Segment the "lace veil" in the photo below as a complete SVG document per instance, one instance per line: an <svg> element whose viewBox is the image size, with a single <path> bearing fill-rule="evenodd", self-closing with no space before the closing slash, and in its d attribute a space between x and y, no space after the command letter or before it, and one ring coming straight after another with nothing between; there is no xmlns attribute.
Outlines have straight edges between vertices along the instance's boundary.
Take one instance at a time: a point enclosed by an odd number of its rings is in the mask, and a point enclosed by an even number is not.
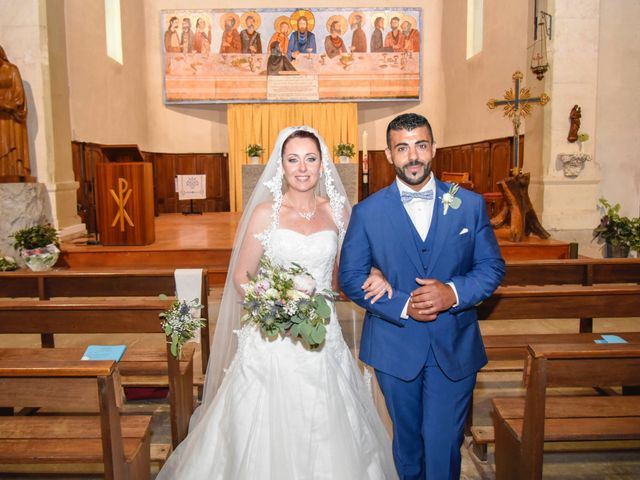
<svg viewBox="0 0 640 480"><path fill-rule="evenodd" d="M203 393L202 406L192 415L190 430L194 427L202 415L202 409L212 402L237 349L237 336L234 332L241 328L240 319L242 313L241 298L234 285L232 273L235 269L240 249L253 213L257 206L268 201L272 201L272 220L270 226L258 237L265 250L265 254L269 254L271 233L277 228L280 208L286 187L284 180L281 151L284 142L294 131L303 130L313 133L320 140L322 163L322 174L316 190L317 195L328 199L336 226L339 232L339 249L349 221L351 210L344 187L330 156L327 146L316 130L307 126L287 127L280 132L268 162L245 208L237 229L215 330Z"/></svg>

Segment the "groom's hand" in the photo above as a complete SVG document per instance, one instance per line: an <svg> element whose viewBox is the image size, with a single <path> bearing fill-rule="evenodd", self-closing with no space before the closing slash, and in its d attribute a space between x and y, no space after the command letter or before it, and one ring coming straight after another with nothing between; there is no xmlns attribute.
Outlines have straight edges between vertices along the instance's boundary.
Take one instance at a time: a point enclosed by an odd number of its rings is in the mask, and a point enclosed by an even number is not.
<svg viewBox="0 0 640 480"><path fill-rule="evenodd" d="M457 301L456 296L453 290L450 286L435 279L426 279L416 278L416 281L420 286L411 293L407 314L417 321L430 321L435 320L439 312L450 309Z"/></svg>

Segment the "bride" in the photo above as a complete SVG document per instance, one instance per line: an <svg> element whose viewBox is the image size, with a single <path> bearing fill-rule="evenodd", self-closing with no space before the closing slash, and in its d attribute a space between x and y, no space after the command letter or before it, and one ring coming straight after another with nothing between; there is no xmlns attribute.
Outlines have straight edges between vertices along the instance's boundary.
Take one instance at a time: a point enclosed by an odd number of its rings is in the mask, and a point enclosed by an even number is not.
<svg viewBox="0 0 640 480"><path fill-rule="evenodd" d="M202 404L193 415L188 436L170 457L156 480L224 479L319 480L384 480L397 478L392 458L390 441L373 403L369 381L361 373L343 338L333 305L324 345L319 350L309 350L300 342L289 337L266 340L252 324L240 325L242 287L257 270L260 259L264 254L274 263L285 266L296 263L306 268L316 280L318 290L336 289L336 258L349 220L350 210L344 190L324 143L315 130L308 127L290 127L280 133L269 161L248 203L238 229L214 337ZM372 276L363 286L372 300L391 291L383 278Z"/></svg>

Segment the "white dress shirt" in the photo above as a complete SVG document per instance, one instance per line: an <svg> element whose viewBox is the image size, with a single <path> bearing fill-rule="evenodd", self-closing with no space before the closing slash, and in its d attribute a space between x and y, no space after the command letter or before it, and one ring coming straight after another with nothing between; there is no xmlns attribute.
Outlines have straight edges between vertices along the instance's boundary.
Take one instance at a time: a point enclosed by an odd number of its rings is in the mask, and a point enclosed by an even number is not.
<svg viewBox="0 0 640 480"><path fill-rule="evenodd" d="M433 172L428 182L419 192L433 191L433 196L431 200L415 198L403 204L403 205L422 241L425 241L432 221L434 209L434 203L436 200L436 186ZM405 192L416 192L400 180L396 178L396 182L400 193ZM456 302L453 306L458 305L459 299L456 288L453 282L446 282L452 289L456 298ZM405 305L400 318L408 318L407 310L410 298Z"/></svg>
<svg viewBox="0 0 640 480"><path fill-rule="evenodd" d="M434 177L432 174L427 184L418 192L422 192L433 191L433 199L427 200L416 198L412 199L403 205L408 214L422 241L425 241L432 221L434 206L436 189ZM401 195L405 191L411 193L416 192L396 177L396 182Z"/></svg>

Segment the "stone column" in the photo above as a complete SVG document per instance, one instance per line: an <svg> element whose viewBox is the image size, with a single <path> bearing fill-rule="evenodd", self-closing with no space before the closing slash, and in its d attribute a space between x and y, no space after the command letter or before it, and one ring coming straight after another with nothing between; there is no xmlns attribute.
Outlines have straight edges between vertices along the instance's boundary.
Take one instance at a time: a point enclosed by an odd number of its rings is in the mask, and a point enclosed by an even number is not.
<svg viewBox="0 0 640 480"><path fill-rule="evenodd" d="M554 16L552 38L547 40L550 68L543 81L538 81L533 73L528 69L525 85L530 87L533 96L543 91L551 97L550 103L545 106L542 114L535 114L526 122L525 135L525 155L526 167L532 174L530 193L532 200L544 226L554 238L567 241L579 242L579 254L600 256L600 247L591 241L591 231L599 223L599 214L596 208L601 177L598 159L594 155L597 140L596 125L600 0L549 0L545 2L538 2L542 9ZM565 154L579 153L579 144L566 141L570 124L569 115L575 104L581 106L582 114L580 132L589 134L590 139L582 145L582 151L591 157L577 176L565 176L561 158ZM533 1L530 1L531 20L529 24L533 27ZM529 44L533 44L533 35L531 31Z"/></svg>

